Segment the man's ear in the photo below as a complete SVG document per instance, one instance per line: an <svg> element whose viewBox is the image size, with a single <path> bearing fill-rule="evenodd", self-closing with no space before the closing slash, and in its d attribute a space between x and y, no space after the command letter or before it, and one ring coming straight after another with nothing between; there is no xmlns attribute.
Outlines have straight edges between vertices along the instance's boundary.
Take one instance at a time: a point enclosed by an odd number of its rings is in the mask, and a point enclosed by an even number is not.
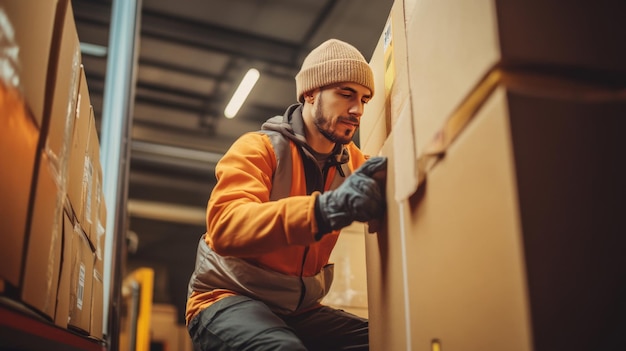
<svg viewBox="0 0 626 351"><path fill-rule="evenodd" d="M308 103L313 104L315 100L314 93L314 91L308 91L310 92L305 92L303 95L305 102Z"/></svg>

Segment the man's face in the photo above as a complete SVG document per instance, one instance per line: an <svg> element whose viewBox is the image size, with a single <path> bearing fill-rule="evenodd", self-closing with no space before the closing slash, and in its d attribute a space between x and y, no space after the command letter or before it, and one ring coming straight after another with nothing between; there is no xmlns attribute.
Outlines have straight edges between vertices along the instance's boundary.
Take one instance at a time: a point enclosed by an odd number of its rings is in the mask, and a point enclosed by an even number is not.
<svg viewBox="0 0 626 351"><path fill-rule="evenodd" d="M361 117L364 110L364 105L371 99L371 93L369 89L357 83L339 83L322 88L317 94L317 99L315 100L314 119L314 123L318 130L329 140L336 143L346 144L350 142L359 126Z"/></svg>

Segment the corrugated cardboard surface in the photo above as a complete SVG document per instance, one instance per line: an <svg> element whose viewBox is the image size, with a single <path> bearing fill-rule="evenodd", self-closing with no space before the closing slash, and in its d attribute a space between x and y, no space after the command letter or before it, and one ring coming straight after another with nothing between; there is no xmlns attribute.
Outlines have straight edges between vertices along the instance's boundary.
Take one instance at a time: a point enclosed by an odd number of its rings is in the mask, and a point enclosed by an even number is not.
<svg viewBox="0 0 626 351"><path fill-rule="evenodd" d="M62 177L66 177L66 171L72 134L72 130L77 100L81 58L80 48L71 5L65 9L65 17L60 33L58 62L56 67L51 67L54 80L47 81L50 86L51 100L50 120L46 134L45 148Z"/></svg>
<svg viewBox="0 0 626 351"><path fill-rule="evenodd" d="M95 124L95 119L92 106L90 110L90 123L86 157L85 161L86 167L83 188L83 199L84 219L83 226L93 247L97 245L97 224L96 220L99 215L97 206L102 185L101 181L102 175L102 171L100 163L100 148L97 130Z"/></svg>
<svg viewBox="0 0 626 351"><path fill-rule="evenodd" d="M368 123L367 127L370 131L368 139L361 139L360 147L363 153L369 155L377 155L382 147L387 137L387 130L385 126L386 120L385 116L386 116L385 110L382 110L378 116L375 116L369 113L367 117ZM363 117L361 121L364 121Z"/></svg>
<svg viewBox="0 0 626 351"><path fill-rule="evenodd" d="M74 127L70 152L69 169L67 191L70 202L78 220L81 224L85 224L84 215L84 204L83 197L85 194L83 191L84 185L85 161L87 154L89 132L91 113L91 107L88 88L84 70L81 69L80 77L78 102L75 116Z"/></svg>
<svg viewBox="0 0 626 351"><path fill-rule="evenodd" d="M19 86L22 90L27 104L35 119L36 125L40 128L43 124L46 86L54 29L55 19L58 4L64 10L67 0L49 0L45 1L33 0L21 0L19 1L2 1L2 10L7 16L9 23L3 25L13 29L14 38L7 37L7 42L11 47L5 48L10 52L17 49L19 60Z"/></svg>
<svg viewBox="0 0 626 351"><path fill-rule="evenodd" d="M4 170L0 174L0 193L4 197L0 203L0 222L3 228L2 243L0 247L0 278L17 287L20 283L20 277L22 270L23 251L25 246L25 235L31 185L36 160L39 132L32 118L24 107L23 101L15 89L8 89L4 84L0 83L0 134L0 169Z"/></svg>
<svg viewBox="0 0 626 351"><path fill-rule="evenodd" d="M382 140L386 139L392 127L396 122L400 112L410 100L409 91L409 80L407 56L406 30L404 18L404 7L402 1L396 1L393 5L386 24L370 61L374 75L376 92L372 100L368 103L361 121L361 130L360 135L361 145L367 144L372 137L378 140L382 134Z"/></svg>
<svg viewBox="0 0 626 351"><path fill-rule="evenodd" d="M365 239L366 231L364 223L354 222L351 226L344 228L341 233L330 257L330 261L335 264L334 277L332 287L322 303L353 313L362 317L367 318L368 314L366 274L365 265Z"/></svg>
<svg viewBox="0 0 626 351"><path fill-rule="evenodd" d="M94 337L101 340L103 339L103 273L94 269L93 272L91 308L91 314L90 321L89 334Z"/></svg>
<svg viewBox="0 0 626 351"><path fill-rule="evenodd" d="M606 81L624 81L626 77L626 48L623 44L626 33L626 27L621 24L622 14L626 12L626 2L610 1L600 3L578 2L564 8L558 0L513 2L496 0L461 1L446 1L426 0L415 3L412 13L407 13L407 49L412 101L415 114L414 124L417 152L421 155L425 146L433 137L437 130L483 76L497 64L508 68L518 68Z"/></svg>
<svg viewBox="0 0 626 351"><path fill-rule="evenodd" d="M56 311L54 320L55 324L63 328L67 328L69 317L70 289L71 272L72 266L71 264L72 252L73 226L70 217L64 209L63 214L63 246L61 262L59 285L56 298L57 299Z"/></svg>
<svg viewBox="0 0 626 351"><path fill-rule="evenodd" d="M163 345L163 349L168 350L177 349L179 342L179 334L174 332L177 322L177 316L178 310L173 305L163 304L154 304L152 308L151 323L150 329L152 334L150 339L152 343L159 343Z"/></svg>
<svg viewBox="0 0 626 351"><path fill-rule="evenodd" d="M422 189L411 200L411 209L406 228L409 306L411 316L412 350L429 350L432 339L439 339L446 348L477 350L532 350L527 306L523 251L515 178L513 155L508 132L507 108L504 91L499 90L447 151L445 156L428 175Z"/></svg>
<svg viewBox="0 0 626 351"><path fill-rule="evenodd" d="M388 133L385 125L380 125L379 117L386 112L386 98L384 80L385 80L384 63L384 42L385 32L383 32L373 53L370 62L374 76L375 92L373 97L367 104L360 121L359 138L361 148L368 143L369 140L373 138L375 134L383 134L382 141L386 138ZM379 148L374 151L378 152ZM383 144L381 143L379 147Z"/></svg>
<svg viewBox="0 0 626 351"><path fill-rule="evenodd" d="M389 32L389 44L384 48L385 66L385 93L388 104L387 119L386 123L388 132L394 127L401 112L410 100L409 77L409 63L407 51L407 32L406 30L404 1L395 1L391 9L388 22L389 27L384 29Z"/></svg>
<svg viewBox="0 0 626 351"><path fill-rule="evenodd" d="M499 59L498 37L493 0L465 1L448 1L426 0L417 3L407 28L407 48L411 95L414 114L414 128L416 152L419 156L438 130L466 96Z"/></svg>
<svg viewBox="0 0 626 351"><path fill-rule="evenodd" d="M21 295L22 300L29 305L54 320L56 306L56 300L61 264L61 258L63 243L63 198L47 154L41 154L39 172L36 186L30 232L28 240Z"/></svg>
<svg viewBox="0 0 626 351"><path fill-rule="evenodd" d="M618 349L626 348L624 296L626 289L625 226L620 221L626 191L623 182L621 134L626 126L626 68L621 41L626 27L615 25L625 3L577 4L561 9L552 1L535 1L512 4L501 1L441 2L409 2L413 13L406 13L412 131L406 124L394 124L381 152L389 158L387 197L388 209L386 229L366 239L371 347L376 350L431 350L435 341L445 349L535 350ZM416 149L414 163L399 158L412 143ZM415 176L419 187L416 193L403 178ZM363 124L363 135L372 135L374 123ZM366 139L365 147L376 153L376 143ZM399 113L390 118L399 121L409 114ZM577 57L576 50L588 50ZM400 189L403 196L393 197Z"/></svg>
<svg viewBox="0 0 626 351"><path fill-rule="evenodd" d="M550 89L545 83L539 88L511 84L507 92L508 113L515 163L528 285L535 351L570 349L590 350L597 349L617 350L626 348L624 296L626 291L626 257L623 253L626 246L626 225L623 220L626 170L622 165L623 153L622 136L626 126L626 90L592 86L587 88L567 81L567 87Z"/></svg>
<svg viewBox="0 0 626 351"><path fill-rule="evenodd" d="M443 128L455 132L438 162L430 168L417 193L409 199L409 213L396 203L389 206L387 237L378 236L378 240L400 237L401 246L381 251L368 239L368 274L373 348L409 335L411 350L429 350L434 339L451 348L524 350L591 349L598 345L609 349L626 345L626 340L620 331L626 317L622 310L626 259L622 253L626 243L626 226L619 220L626 191L622 181L626 173L616 160L620 159L619 135L626 125L626 91L574 81L527 74L504 73L495 91L487 90L486 101L462 128ZM406 326L410 333L387 330L382 321L389 321L394 308L406 308L409 312ZM404 306L386 306L392 295L405 289L408 298ZM395 271L404 270L407 278L400 282ZM390 173L387 190L393 189L395 177ZM393 260L393 255L406 257L406 264ZM379 264L381 270L391 265L385 274L375 269ZM389 139L397 137L395 129Z"/></svg>
<svg viewBox="0 0 626 351"><path fill-rule="evenodd" d="M59 7L54 43L53 55L59 55L50 58L51 70L47 84L51 87L49 97L46 101L51 107L49 116L45 120L44 126L49 126L39 163L39 172L34 189L35 193L31 223L31 229L29 234L21 295L22 300L51 318L57 320L63 325L68 322L55 317L57 308L56 303L61 267L63 244L63 206L65 199L65 181L71 136L69 127L74 117L78 81L77 77L80 54L77 36L71 6L64 4L65 8ZM68 289L63 285L60 290Z"/></svg>
<svg viewBox="0 0 626 351"><path fill-rule="evenodd" d="M70 285L70 317L68 327L72 327L79 330L89 335L91 314L91 302L92 296L94 255L88 240L85 234L80 227L74 224L74 236L72 244L72 267Z"/></svg>
<svg viewBox="0 0 626 351"><path fill-rule="evenodd" d="M406 275L404 251L405 245L402 236L402 218L406 215L406 206L395 201L393 197L396 185L391 167L388 167L387 184L386 192L387 196L387 216L382 230L376 234L369 234L365 237L369 317L370 339L370 350L407 350L407 332L408 328L406 310L406 295L405 284ZM392 132L380 153L389 158L388 165L393 164L396 151L393 147L394 132Z"/></svg>

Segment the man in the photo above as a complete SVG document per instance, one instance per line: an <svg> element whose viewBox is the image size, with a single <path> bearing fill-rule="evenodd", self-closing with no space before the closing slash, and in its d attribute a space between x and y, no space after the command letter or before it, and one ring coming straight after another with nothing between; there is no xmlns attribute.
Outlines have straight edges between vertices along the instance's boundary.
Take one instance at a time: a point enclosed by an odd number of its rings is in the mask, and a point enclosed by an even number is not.
<svg viewBox="0 0 626 351"><path fill-rule="evenodd" d="M333 38L321 44L306 57L296 78L297 99L301 103L290 106L283 116L276 116L263 124L261 131L245 134L236 141L216 166L217 181L207 206L207 232L200 240L195 270L190 280L186 316L189 332L197 350L368 350L368 320L319 304L331 286L334 265L328 263L329 256L338 238L339 230L355 221L366 222L383 217L385 204L381 187L375 179L386 170L386 157L366 158L351 140L359 125L364 106L374 94L374 83L372 70L360 52L349 44Z"/></svg>

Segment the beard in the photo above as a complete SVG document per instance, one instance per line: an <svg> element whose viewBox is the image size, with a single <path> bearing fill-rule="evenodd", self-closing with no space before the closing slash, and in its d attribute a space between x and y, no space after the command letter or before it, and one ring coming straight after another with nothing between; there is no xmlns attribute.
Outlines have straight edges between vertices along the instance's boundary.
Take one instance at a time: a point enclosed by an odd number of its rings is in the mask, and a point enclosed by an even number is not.
<svg viewBox="0 0 626 351"><path fill-rule="evenodd" d="M318 98L318 107L316 110L314 117L314 124L320 133L331 142L335 143L346 144L350 143L357 127L353 129L346 129L343 134L337 132L332 124L332 120L324 116L322 109L323 103L321 93ZM360 123L356 117L340 117L337 118L337 122L345 121L356 124Z"/></svg>

